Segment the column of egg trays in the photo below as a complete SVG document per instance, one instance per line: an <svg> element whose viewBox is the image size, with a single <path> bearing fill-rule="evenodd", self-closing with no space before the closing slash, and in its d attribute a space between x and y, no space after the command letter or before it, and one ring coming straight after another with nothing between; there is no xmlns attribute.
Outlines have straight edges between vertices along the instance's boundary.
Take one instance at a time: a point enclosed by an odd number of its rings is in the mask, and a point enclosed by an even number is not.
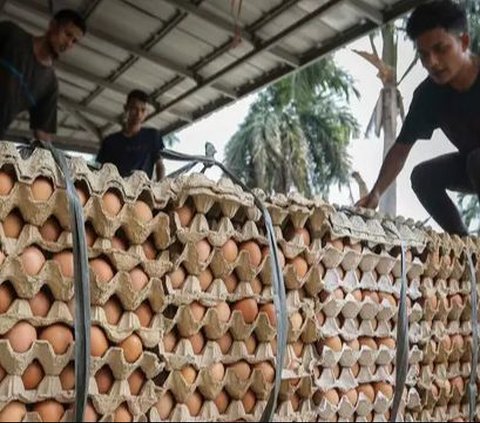
<svg viewBox="0 0 480 423"><path fill-rule="evenodd" d="M390 416L395 381L396 325L401 277L399 238L385 235L389 231L384 231L378 221L371 225L370 232L358 215L351 222L346 218L341 226L337 226L334 219L324 238L324 253L322 262L325 268L324 289L318 297L319 338L317 345L319 378L316 382L318 389L314 397L320 421L387 421ZM408 304L418 296L418 277L423 269L418 260L414 263L409 255L408 260ZM410 352L409 361L414 362L419 360L418 354ZM375 227L380 227L379 236L372 237ZM409 306L409 319L414 317Z"/></svg>
<svg viewBox="0 0 480 423"><path fill-rule="evenodd" d="M432 233L432 238L425 264L425 271L421 282L423 314L421 322L421 335L419 346L423 352L423 358L420 369L417 389L421 400L412 414L413 420L434 421L468 421L468 410L466 392L471 366L471 338L470 275L464 242L459 238L444 234L440 235Z"/></svg>
<svg viewBox="0 0 480 423"><path fill-rule="evenodd" d="M259 420L271 391L275 373L276 324L270 279L266 270L268 255L263 220L259 211L253 204L253 198L234 185L227 178L214 183L202 175L192 175L176 180L176 205L171 222L174 242L171 248L173 269L165 278L164 336L159 346L159 353L166 365L158 381L165 390L157 406L150 410L150 420L191 421L210 421L242 419L252 421Z"/></svg>

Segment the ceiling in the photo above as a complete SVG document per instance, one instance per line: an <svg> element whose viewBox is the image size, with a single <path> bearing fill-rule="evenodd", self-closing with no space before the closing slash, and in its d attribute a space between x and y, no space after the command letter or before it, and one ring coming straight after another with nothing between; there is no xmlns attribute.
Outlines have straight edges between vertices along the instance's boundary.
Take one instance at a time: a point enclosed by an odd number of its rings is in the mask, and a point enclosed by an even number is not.
<svg viewBox="0 0 480 423"><path fill-rule="evenodd" d="M68 6L81 11L87 17L88 33L77 46L60 59L56 66L60 87L57 144L62 148L95 154L103 136L119 128L126 94L136 87L149 93L153 106L147 124L156 127L164 134L172 133L253 92L317 60L326 54L410 10L425 0L80 0L76 1L18 0L0 0L0 20L13 20L32 33L41 35L47 26L52 12ZM12 125L8 134L9 138L30 137L28 115L22 114Z"/></svg>

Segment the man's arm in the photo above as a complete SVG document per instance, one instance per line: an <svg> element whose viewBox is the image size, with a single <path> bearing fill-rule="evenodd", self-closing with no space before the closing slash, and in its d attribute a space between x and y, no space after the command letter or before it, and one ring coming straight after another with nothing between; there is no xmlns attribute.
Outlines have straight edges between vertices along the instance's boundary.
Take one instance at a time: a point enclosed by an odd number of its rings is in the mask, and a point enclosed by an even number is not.
<svg viewBox="0 0 480 423"><path fill-rule="evenodd" d="M40 129L35 129L33 130L34 134L34 138L39 140L52 142L51 141L53 140L53 135Z"/></svg>
<svg viewBox="0 0 480 423"><path fill-rule="evenodd" d="M160 158L156 163L156 173L157 179L158 181L162 180L165 176L165 167L162 159Z"/></svg>
<svg viewBox="0 0 480 423"><path fill-rule="evenodd" d="M356 204L357 207L362 207L375 209L378 205L380 198L390 185L396 178L400 172L402 170L413 144L400 143L398 142L391 147L384 160L378 177L376 182L369 194L359 200Z"/></svg>

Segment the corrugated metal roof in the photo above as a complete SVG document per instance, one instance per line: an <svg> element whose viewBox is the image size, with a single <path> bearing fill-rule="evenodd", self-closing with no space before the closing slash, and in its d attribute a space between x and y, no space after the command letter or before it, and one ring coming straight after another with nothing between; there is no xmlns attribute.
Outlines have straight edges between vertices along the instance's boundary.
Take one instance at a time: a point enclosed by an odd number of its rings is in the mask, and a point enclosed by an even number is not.
<svg viewBox="0 0 480 423"><path fill-rule="evenodd" d="M406 12L425 0L100 0L49 1L45 0L0 0L0 18L15 21L34 34L43 33L51 17L50 3L57 9L71 6L87 15L88 33L77 46L57 63L57 73L60 83L58 143L72 150L96 152L102 136L119 127L126 93L135 87L149 92L155 108L148 120L165 134L175 131L248 94L314 62L326 54ZM23 136L29 133L27 117L23 114L11 127L10 135ZM240 13L231 7L241 4Z"/></svg>

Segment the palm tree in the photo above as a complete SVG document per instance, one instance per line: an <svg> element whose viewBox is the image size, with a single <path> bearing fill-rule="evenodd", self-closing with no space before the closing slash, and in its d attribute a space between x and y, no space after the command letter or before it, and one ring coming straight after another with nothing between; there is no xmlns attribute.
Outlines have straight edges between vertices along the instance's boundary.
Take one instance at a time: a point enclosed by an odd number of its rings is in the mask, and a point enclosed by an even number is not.
<svg viewBox="0 0 480 423"><path fill-rule="evenodd" d="M251 107L245 120L225 147L225 164L249 186L259 187L269 193L277 192L286 193L295 190L305 195L320 194L327 196L332 183L344 184L348 183L350 163L347 151L348 141L358 132L358 124L346 106L349 96L358 94L353 85L353 80L347 73L336 66L331 56L276 83L260 93L258 99Z"/></svg>

